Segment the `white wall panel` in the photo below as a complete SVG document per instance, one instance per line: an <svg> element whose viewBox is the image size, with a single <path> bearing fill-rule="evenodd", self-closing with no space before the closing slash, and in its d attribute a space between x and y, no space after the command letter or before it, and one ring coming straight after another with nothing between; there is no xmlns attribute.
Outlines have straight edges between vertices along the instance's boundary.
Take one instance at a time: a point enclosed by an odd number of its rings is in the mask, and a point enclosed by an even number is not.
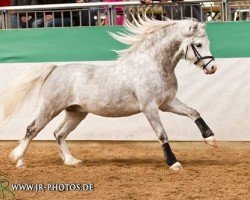
<svg viewBox="0 0 250 200"><path fill-rule="evenodd" d="M206 75L199 69L183 60L178 65L176 69L177 78L179 83L179 90L177 95L180 100L199 111L204 119L214 132L217 140L238 141L250 141L250 58L238 58L236 59L216 59L219 67L217 71L214 75ZM142 114L124 118L106 118L95 116L90 114L68 138L72 140L156 140L156 136L145 118ZM168 134L170 140L193 141L202 139L201 135L197 127L190 119L169 113L161 113L161 118ZM34 98L27 102L18 114L10 121L6 124L0 127L0 140L12 140L21 139L25 134L26 126L34 119L38 106L35 106L36 99ZM0 64L0 89L6 87L9 82L25 68L44 64ZM53 139L53 130L59 125L63 118L63 113L56 118L38 135L36 139L43 140L49 140Z"/></svg>

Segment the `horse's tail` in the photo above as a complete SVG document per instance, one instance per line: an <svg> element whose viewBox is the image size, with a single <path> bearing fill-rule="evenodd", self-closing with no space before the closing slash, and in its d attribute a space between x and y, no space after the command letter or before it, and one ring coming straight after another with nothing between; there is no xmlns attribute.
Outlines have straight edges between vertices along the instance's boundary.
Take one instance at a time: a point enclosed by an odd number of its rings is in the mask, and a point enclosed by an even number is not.
<svg viewBox="0 0 250 200"><path fill-rule="evenodd" d="M36 88L39 86L41 91L42 86L48 77L56 67L56 65L48 65L46 66L40 67L36 67L32 68L27 71L26 71L10 84L11 85L1 92L0 97L3 104L3 110L4 114L3 119L6 120L10 118L14 112L18 110L27 98L34 90Z"/></svg>

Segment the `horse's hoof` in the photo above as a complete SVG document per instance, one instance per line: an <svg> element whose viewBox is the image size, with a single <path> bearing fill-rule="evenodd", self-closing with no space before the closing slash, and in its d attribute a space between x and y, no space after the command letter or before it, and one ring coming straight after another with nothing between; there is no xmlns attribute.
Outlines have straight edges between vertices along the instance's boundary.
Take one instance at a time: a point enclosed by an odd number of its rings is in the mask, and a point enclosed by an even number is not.
<svg viewBox="0 0 250 200"><path fill-rule="evenodd" d="M12 151L11 152L9 155L10 160L14 163L18 160L18 156L16 156L14 150Z"/></svg>
<svg viewBox="0 0 250 200"><path fill-rule="evenodd" d="M62 153L60 151L59 155L63 162L65 161L65 159Z"/></svg>
<svg viewBox="0 0 250 200"><path fill-rule="evenodd" d="M175 171L183 169L182 165L178 162L174 163L171 167L170 165L170 169L175 170Z"/></svg>
<svg viewBox="0 0 250 200"><path fill-rule="evenodd" d="M83 161L82 160L74 159L76 158L72 158L68 160L65 160L64 164L66 165L75 166L82 165Z"/></svg>
<svg viewBox="0 0 250 200"><path fill-rule="evenodd" d="M27 168L25 164L19 165L17 163L16 168L21 169L26 169Z"/></svg>
<svg viewBox="0 0 250 200"><path fill-rule="evenodd" d="M18 159L18 161L16 167L19 169L25 169L26 167L26 165L23 159Z"/></svg>
<svg viewBox="0 0 250 200"><path fill-rule="evenodd" d="M218 147L216 143L215 138L214 136L210 136L210 137L204 139L204 142L209 145L213 147Z"/></svg>

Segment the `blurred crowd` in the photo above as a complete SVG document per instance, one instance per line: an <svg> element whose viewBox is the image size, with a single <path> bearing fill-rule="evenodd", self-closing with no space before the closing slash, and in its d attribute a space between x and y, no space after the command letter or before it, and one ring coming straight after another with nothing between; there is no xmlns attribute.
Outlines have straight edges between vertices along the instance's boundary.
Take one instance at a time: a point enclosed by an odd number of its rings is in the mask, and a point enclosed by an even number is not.
<svg viewBox="0 0 250 200"><path fill-rule="evenodd" d="M62 11L63 10L57 10L30 12L21 12L9 11L7 19L8 28L29 28L52 27L58 27L81 26L110 25L110 20L113 20L112 16L109 16L110 11L110 7L100 7L89 7L85 9L70 9ZM182 8L178 4L168 5L164 5L163 8L165 11L165 16L172 19L179 19L187 17L193 17L202 22L201 15L201 9L199 5L191 5L192 4L187 5L183 4ZM127 1L125 0L0 0L0 7L5 6L15 6L36 5L78 3L101 2L116 2ZM125 8L122 6L115 6L115 25L123 25L125 19ZM152 0L140 0L142 5L152 3ZM157 0L163 2L168 0ZM128 14L130 11L126 11ZM0 23L2 21L0 18ZM1 29L1 23L0 26Z"/></svg>
<svg viewBox="0 0 250 200"><path fill-rule="evenodd" d="M33 12L26 13L11 11L8 16L9 28L29 28L52 27L57 27L80 26L78 25L85 26L92 26L96 25L96 15L99 9L94 7L87 10L77 11L62 11L64 12L54 10L49 12L41 12L31 13ZM7 6L15 6L36 5L56 4L75 3L100 2L118 2L124 0L0 0L0 7ZM122 7L120 6L115 7L116 13L116 25L122 25L125 19L125 15ZM102 18L102 25L109 25L109 17ZM109 8L99 8L104 12Z"/></svg>

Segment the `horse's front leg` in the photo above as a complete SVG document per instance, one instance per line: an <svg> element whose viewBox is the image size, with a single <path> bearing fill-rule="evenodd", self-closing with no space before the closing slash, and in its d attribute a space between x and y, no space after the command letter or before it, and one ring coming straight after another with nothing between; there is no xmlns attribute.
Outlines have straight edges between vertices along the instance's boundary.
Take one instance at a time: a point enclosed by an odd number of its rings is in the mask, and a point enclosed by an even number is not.
<svg viewBox="0 0 250 200"><path fill-rule="evenodd" d="M214 134L212 131L205 122L200 116L200 115L197 111L192 108L189 107L176 98L174 98L173 101L169 102L165 102L160 106L160 110L174 113L180 115L186 116L192 119L196 124L200 130L204 139L205 143L206 143L214 147L217 147L214 136Z"/></svg>
<svg viewBox="0 0 250 200"><path fill-rule="evenodd" d="M178 170L182 169L182 167L180 163L177 160L169 145L168 138L162 125L159 114L158 106L155 104L150 104L152 105L144 106L140 110L144 113L157 136L162 145L163 150L166 161L166 162L170 167L170 168L174 170Z"/></svg>

